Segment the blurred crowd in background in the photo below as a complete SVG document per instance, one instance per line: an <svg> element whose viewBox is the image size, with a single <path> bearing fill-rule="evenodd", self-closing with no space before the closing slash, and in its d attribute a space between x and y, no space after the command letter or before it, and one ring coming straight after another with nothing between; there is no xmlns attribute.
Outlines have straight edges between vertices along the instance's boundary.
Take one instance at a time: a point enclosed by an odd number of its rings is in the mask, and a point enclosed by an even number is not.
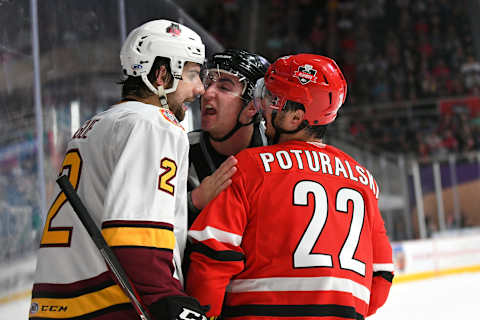
<svg viewBox="0 0 480 320"><path fill-rule="evenodd" d="M349 130L352 140L365 144L372 150L415 155L425 159L443 155L448 152L467 152L480 149L480 113L442 114L435 105L438 98L478 95L480 91L480 63L475 57L473 40L467 1L431 0L369 0L355 1L273 0L264 2L259 14L262 22L258 28L257 51L272 60L280 56L296 52L309 52L326 55L334 58L344 72L350 87L343 113L350 116ZM242 2L238 0L210 1L210 6L199 7L193 6L188 11L226 47L236 47L244 45L242 41ZM419 100L433 105L426 115L402 118L398 111L414 107ZM376 110L373 106L378 106L386 114L380 117L372 117Z"/></svg>
<svg viewBox="0 0 480 320"><path fill-rule="evenodd" d="M350 105L408 100L431 97L451 96L477 93L480 87L480 64L474 57L471 26L465 1L431 0L400 0L390 1L382 0L354 1L275 0L265 2L261 15L265 28L258 31L269 30L260 37L265 40L258 45L261 52L271 59L294 52L312 52L332 56L339 64L347 77L350 91L348 96ZM241 47L242 34L238 31L241 25L241 1L236 0L211 1L211 7L191 7L191 14L226 47Z"/></svg>
<svg viewBox="0 0 480 320"><path fill-rule="evenodd" d="M0 201L0 240L2 244L0 247L0 261L20 256L24 253L36 249L39 242L40 233L42 226L42 221L37 192L37 188L36 184L31 182L36 180L36 161L34 153L22 155L13 162L2 162L0 168L0 192L1 196Z"/></svg>
<svg viewBox="0 0 480 320"><path fill-rule="evenodd" d="M449 154L457 154L466 155L480 150L480 118L471 118L468 113L448 113L422 118L406 118L394 117L383 119L371 119L364 113L354 113L360 115L360 118L350 117L348 132L351 136L351 141L364 142L369 144L369 150L387 152L394 154L403 154L415 156L421 161L430 161L436 159L445 160Z"/></svg>

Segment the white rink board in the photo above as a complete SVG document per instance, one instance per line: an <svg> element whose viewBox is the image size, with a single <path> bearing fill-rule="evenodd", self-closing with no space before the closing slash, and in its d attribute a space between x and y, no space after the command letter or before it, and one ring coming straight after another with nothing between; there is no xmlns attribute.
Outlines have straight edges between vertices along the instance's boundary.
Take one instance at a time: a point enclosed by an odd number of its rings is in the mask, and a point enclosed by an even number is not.
<svg viewBox="0 0 480 320"><path fill-rule="evenodd" d="M443 320L461 319L462 320L478 318L478 291L480 283L480 273L465 273L460 274L412 282L401 283L393 285L387 303L374 315L366 319L377 320L426 320L430 319ZM24 299L0 306L0 320L27 319L29 304L29 299Z"/></svg>
<svg viewBox="0 0 480 320"><path fill-rule="evenodd" d="M395 274L398 280L407 276L425 273L433 274L444 271L453 270L457 272L466 271L473 271L472 268L480 269L480 232L475 229L475 232L460 235L434 238L422 240L417 240L392 243L395 266Z"/></svg>

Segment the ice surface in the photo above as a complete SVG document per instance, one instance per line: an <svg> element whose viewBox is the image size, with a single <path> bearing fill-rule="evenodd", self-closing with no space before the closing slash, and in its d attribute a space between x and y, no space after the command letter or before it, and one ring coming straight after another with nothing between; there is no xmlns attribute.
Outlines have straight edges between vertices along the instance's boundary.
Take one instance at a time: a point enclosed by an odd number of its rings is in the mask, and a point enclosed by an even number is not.
<svg viewBox="0 0 480 320"><path fill-rule="evenodd" d="M449 320L456 319L460 320L475 319L479 319L478 310L478 292L480 288L480 273L466 273L440 277L412 282L401 283L393 285L388 299L385 305L377 311L378 312L367 319L372 320L394 320L398 319L419 320L433 319L438 320Z"/></svg>
<svg viewBox="0 0 480 320"><path fill-rule="evenodd" d="M6 304L0 304L0 320L23 320L28 319L28 315L30 300L30 298L27 298L19 300L13 301Z"/></svg>

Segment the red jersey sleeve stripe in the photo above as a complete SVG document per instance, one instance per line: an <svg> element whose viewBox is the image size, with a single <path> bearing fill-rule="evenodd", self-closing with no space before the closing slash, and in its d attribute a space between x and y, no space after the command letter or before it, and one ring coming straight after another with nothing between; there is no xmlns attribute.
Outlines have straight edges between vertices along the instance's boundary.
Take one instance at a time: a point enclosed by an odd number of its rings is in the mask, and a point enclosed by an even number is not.
<svg viewBox="0 0 480 320"><path fill-rule="evenodd" d="M201 243L195 243L192 247L192 252L197 252L206 256L214 260L221 261L243 261L245 258L244 254L236 251L230 250L226 250L218 251L211 248Z"/></svg>
<svg viewBox="0 0 480 320"><path fill-rule="evenodd" d="M380 271L376 272L374 272L373 275L375 277L381 277L385 279L386 280L391 283L393 281L394 275L392 272Z"/></svg>
<svg viewBox="0 0 480 320"><path fill-rule="evenodd" d="M234 246L240 246L242 240L242 236L237 234L221 230L213 227L208 226L201 230L190 230L188 233L189 236L198 241L204 241L210 239L214 239L220 242L230 244Z"/></svg>
<svg viewBox="0 0 480 320"><path fill-rule="evenodd" d="M392 272L394 271L394 267L393 263L385 263L381 264L377 263L374 263L373 266L373 270L374 272L379 271L383 271Z"/></svg>

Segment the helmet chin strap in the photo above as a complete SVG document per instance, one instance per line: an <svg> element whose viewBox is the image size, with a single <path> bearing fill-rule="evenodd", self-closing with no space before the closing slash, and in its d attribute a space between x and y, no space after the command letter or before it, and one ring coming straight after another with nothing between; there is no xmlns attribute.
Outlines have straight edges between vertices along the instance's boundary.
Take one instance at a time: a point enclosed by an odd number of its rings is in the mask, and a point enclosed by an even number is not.
<svg viewBox="0 0 480 320"><path fill-rule="evenodd" d="M208 136L213 140L218 142L222 142L230 138L236 131L242 127L247 126L248 126L254 123L254 119L246 124L243 124L238 121L237 122L234 128L228 133L224 136L220 138L216 138L212 136L207 132Z"/></svg>
<svg viewBox="0 0 480 320"><path fill-rule="evenodd" d="M169 109L169 106L168 106L166 93L164 88L163 85L159 85L156 89L148 79L146 74L142 74L141 76L142 80L145 84L154 94L158 95L161 106L163 108Z"/></svg>
<svg viewBox="0 0 480 320"><path fill-rule="evenodd" d="M238 130L242 127L247 126L248 126L254 123L255 119L255 117L253 117L251 121L245 124L241 123L239 119L240 119L240 116L245 107L243 107L241 111L239 113L237 117L236 125L224 136L220 138L216 138L212 136L207 132L208 136L213 140L217 142L222 142L228 139Z"/></svg>

